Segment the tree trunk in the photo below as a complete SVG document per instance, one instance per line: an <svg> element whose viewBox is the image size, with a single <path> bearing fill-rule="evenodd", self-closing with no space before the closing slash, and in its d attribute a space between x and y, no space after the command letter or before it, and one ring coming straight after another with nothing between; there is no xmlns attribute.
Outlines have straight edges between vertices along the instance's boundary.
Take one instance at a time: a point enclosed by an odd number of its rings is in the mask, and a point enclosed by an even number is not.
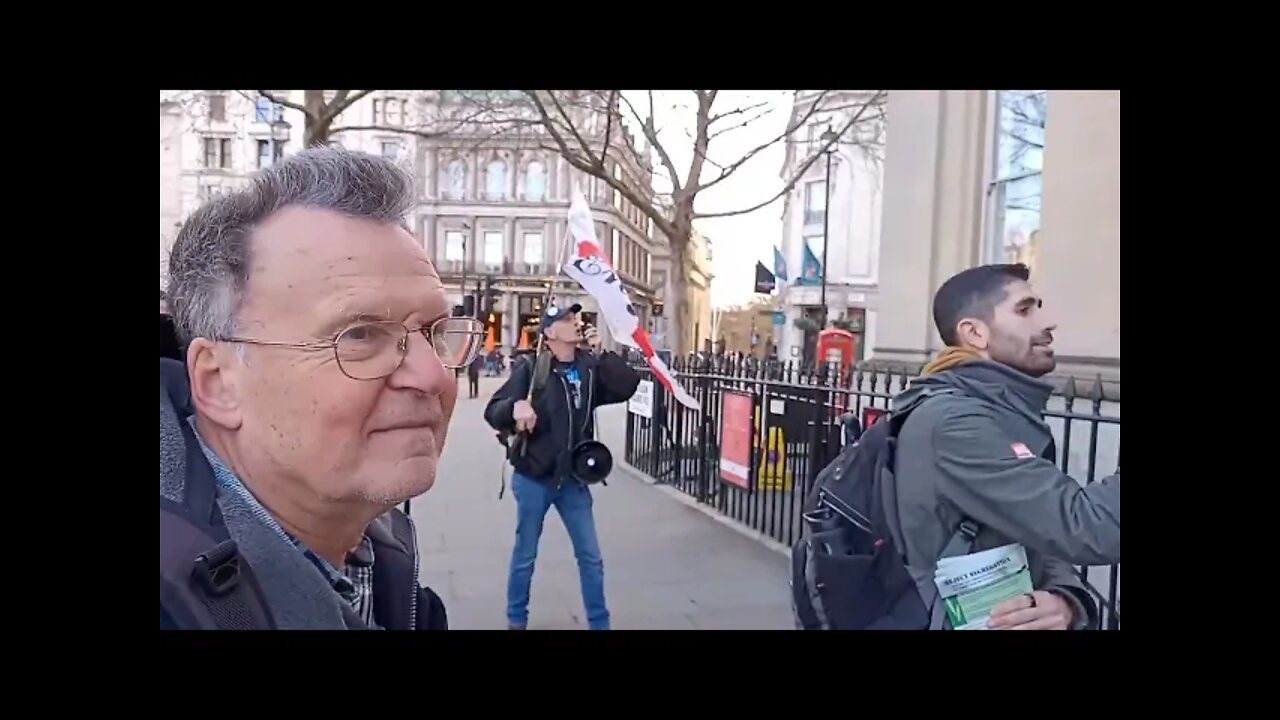
<svg viewBox="0 0 1280 720"><path fill-rule="evenodd" d="M688 292L687 260L692 231L690 221L692 212L691 207L686 214L678 211L674 235L668 237L671 261L670 276L670 287L674 297L672 318L674 327L669 328L669 344L674 354L678 356L697 350L697 348L686 347L686 335L691 322Z"/></svg>
<svg viewBox="0 0 1280 720"><path fill-rule="evenodd" d="M328 113L323 90L305 90L304 95L304 104L306 108L304 126L304 147L311 147L328 143L333 119Z"/></svg>
<svg viewBox="0 0 1280 720"><path fill-rule="evenodd" d="M698 347L687 347L688 332L693 326L693 320L690 316L690 305L688 291L688 281L687 274L684 268L687 246L683 246L679 250L675 245L671 248L672 264L672 279L671 283L672 291L675 296L675 304L676 333L671 344L673 351L677 356L697 351Z"/></svg>
<svg viewBox="0 0 1280 720"><path fill-rule="evenodd" d="M693 203L694 198L690 196L677 199L674 210L672 233L668 235L669 248L671 260L670 283L674 299L674 311L672 315L675 327L669 330L671 337L670 345L675 355L680 356L698 349L686 347L686 333L691 323L688 292L688 251L693 230L692 223L694 214Z"/></svg>

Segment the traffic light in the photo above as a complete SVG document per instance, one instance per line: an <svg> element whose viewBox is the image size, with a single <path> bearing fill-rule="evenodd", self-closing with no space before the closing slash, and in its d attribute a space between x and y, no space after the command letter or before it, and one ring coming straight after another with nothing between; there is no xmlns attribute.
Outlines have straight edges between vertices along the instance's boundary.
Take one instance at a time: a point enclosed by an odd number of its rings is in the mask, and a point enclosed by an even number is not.
<svg viewBox="0 0 1280 720"><path fill-rule="evenodd" d="M494 287L494 279L492 275L487 275L485 279L483 299L483 307L486 312L492 313L496 307L497 301L500 296L501 292Z"/></svg>
<svg viewBox="0 0 1280 720"><path fill-rule="evenodd" d="M655 317L659 317L663 316L664 310L664 303L660 301L653 303L652 310L652 315Z"/></svg>

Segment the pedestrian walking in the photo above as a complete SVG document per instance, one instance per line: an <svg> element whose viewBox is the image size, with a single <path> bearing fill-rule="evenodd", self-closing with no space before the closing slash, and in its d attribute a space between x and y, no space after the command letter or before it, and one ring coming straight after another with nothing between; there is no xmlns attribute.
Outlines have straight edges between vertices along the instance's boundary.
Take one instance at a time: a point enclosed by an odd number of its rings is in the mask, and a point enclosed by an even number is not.
<svg viewBox="0 0 1280 720"><path fill-rule="evenodd" d="M470 363L467 368L467 372L469 384L469 398L473 399L478 397L479 393L479 387L478 383L482 366L485 364L485 359L478 354Z"/></svg>
<svg viewBox="0 0 1280 720"><path fill-rule="evenodd" d="M905 559L937 627L948 624L932 578L938 560L958 538L971 553L1019 542L1025 549L1035 591L997 605L990 614L992 629L1084 629L1098 626L1098 607L1071 564L1107 564L1120 562L1120 477L1118 472L1087 488L1057 468L1053 436L1042 416L1054 387L1041 379L1057 367L1053 347L1055 323L1029 282L1029 268L1019 265L983 265L959 273L942 284L933 301L933 317L946 348L892 404L893 416L906 416L898 435L895 472Z"/></svg>
<svg viewBox="0 0 1280 720"><path fill-rule="evenodd" d="M310 148L261 172L246 188L210 200L185 220L170 257L169 303L181 338L188 344L188 366L160 359L160 625L162 629L447 629L447 613L438 595L421 584L413 523L396 506L431 489L458 391L451 369L468 365L478 349L483 330L476 319L449 317L449 303L432 260L406 228L404 217L417 201L409 174L385 159L335 148Z"/></svg>
<svg viewBox="0 0 1280 720"><path fill-rule="evenodd" d="M496 347L487 352L485 356L485 368L487 377L494 377L497 373L497 367L498 351Z"/></svg>
<svg viewBox="0 0 1280 720"><path fill-rule="evenodd" d="M546 361L531 355L514 366L510 377L489 401L484 419L497 431L525 433L523 441L510 442L509 459L514 469L512 487L516 502L517 527L508 580L508 621L510 629L524 629L528 624L530 589L546 512L555 506L571 540L578 565L583 598L589 629L608 630L611 623L604 592L604 570L592 508L592 492L571 467L575 449L584 441L594 439L594 410L600 406L627 401L635 391L641 377L614 352L601 352L601 339L594 327L580 334L578 314L582 308L576 303L563 310L549 303L539 326L544 337ZM546 362L544 375L534 371L540 362ZM583 340L589 349L578 348Z"/></svg>

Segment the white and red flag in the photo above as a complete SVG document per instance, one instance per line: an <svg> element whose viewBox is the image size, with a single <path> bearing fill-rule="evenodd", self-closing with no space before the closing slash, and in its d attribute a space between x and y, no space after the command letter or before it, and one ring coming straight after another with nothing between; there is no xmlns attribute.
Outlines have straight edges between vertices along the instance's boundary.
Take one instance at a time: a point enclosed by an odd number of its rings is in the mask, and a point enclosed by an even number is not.
<svg viewBox="0 0 1280 720"><path fill-rule="evenodd" d="M620 342L641 351L657 379L683 406L700 411L700 403L682 388L669 368L655 353L647 331L640 325L635 309L613 267L598 244L590 209L584 195L575 187L568 214L568 225L572 238L568 260L563 267L564 272L580 284L597 302L602 316L614 338Z"/></svg>

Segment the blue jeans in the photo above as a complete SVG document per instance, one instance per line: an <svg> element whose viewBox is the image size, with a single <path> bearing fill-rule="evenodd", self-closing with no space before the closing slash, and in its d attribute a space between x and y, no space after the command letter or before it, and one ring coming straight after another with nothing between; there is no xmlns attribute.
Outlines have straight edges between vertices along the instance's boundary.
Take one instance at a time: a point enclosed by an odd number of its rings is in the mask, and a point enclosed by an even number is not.
<svg viewBox="0 0 1280 720"><path fill-rule="evenodd" d="M517 514L516 540L512 555L508 586L508 619L510 626L527 626L530 591L539 542L545 517L550 507L555 506L569 535L578 564L583 598L589 629L606 631L610 626L610 617L604 597L603 566L592 510L593 501L589 489L580 483L566 480L558 490L517 472L513 474L512 490L516 500Z"/></svg>

